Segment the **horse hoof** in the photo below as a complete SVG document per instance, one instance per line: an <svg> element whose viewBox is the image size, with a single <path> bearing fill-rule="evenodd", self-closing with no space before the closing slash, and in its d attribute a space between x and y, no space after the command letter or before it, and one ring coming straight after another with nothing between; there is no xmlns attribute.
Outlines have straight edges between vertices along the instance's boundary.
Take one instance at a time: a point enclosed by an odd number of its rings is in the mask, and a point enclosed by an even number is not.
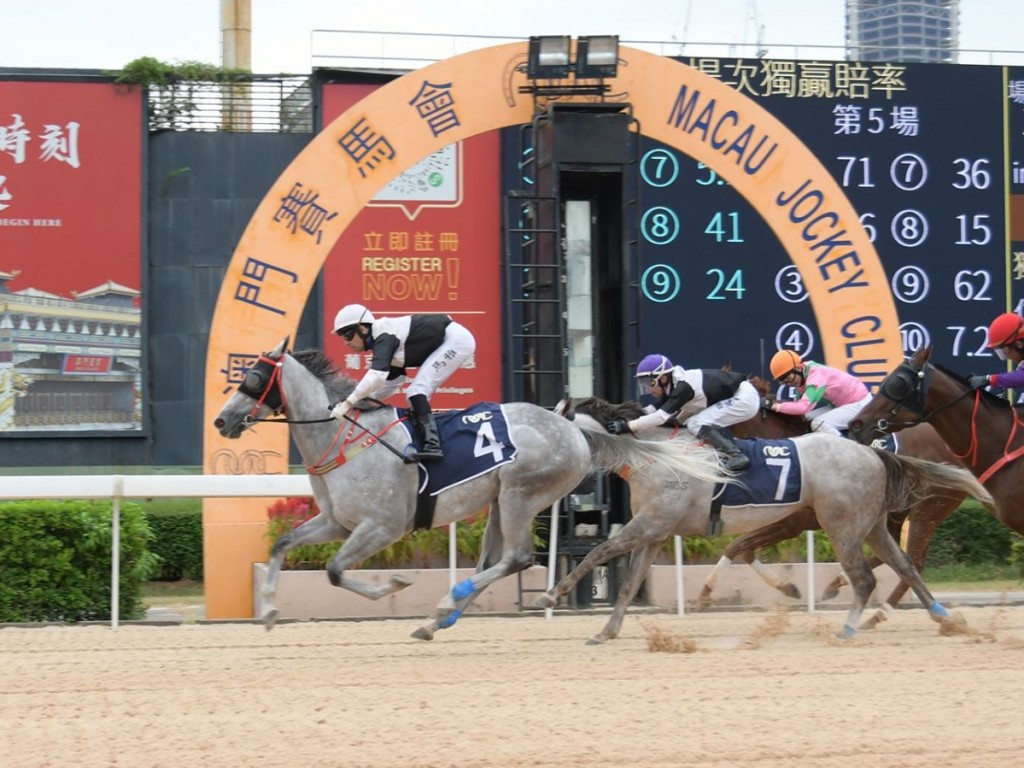
<svg viewBox="0 0 1024 768"><path fill-rule="evenodd" d="M606 639L599 635L587 639L585 642L585 645L593 646L596 645L601 645L605 643Z"/></svg>
<svg viewBox="0 0 1024 768"><path fill-rule="evenodd" d="M406 588L412 584L413 580L404 575L396 574L391 577L390 584L394 589L395 591Z"/></svg>
<svg viewBox="0 0 1024 768"><path fill-rule="evenodd" d="M786 596L792 598L797 599L801 598L800 590L792 583L788 583L779 588L779 591Z"/></svg>
<svg viewBox="0 0 1024 768"><path fill-rule="evenodd" d="M847 624L844 624L841 630L837 635L838 639L843 640L849 640L855 635L856 631L853 627Z"/></svg>
<svg viewBox="0 0 1024 768"><path fill-rule="evenodd" d="M420 627L411 634L411 637L415 639L429 641L434 638L434 632L425 627Z"/></svg>
<svg viewBox="0 0 1024 768"><path fill-rule="evenodd" d="M839 595L839 588L834 585L829 585L824 591L820 598L821 601L827 601L832 599Z"/></svg>
<svg viewBox="0 0 1024 768"><path fill-rule="evenodd" d="M265 612L262 618L266 631L270 631L275 625L279 615L278 609L270 609Z"/></svg>
<svg viewBox="0 0 1024 768"><path fill-rule="evenodd" d="M533 604L533 608L553 608L557 601L548 593L544 593L544 594L536 598Z"/></svg>
<svg viewBox="0 0 1024 768"><path fill-rule="evenodd" d="M885 620L884 616L875 615L865 621L859 626L859 630L873 630L880 622Z"/></svg>

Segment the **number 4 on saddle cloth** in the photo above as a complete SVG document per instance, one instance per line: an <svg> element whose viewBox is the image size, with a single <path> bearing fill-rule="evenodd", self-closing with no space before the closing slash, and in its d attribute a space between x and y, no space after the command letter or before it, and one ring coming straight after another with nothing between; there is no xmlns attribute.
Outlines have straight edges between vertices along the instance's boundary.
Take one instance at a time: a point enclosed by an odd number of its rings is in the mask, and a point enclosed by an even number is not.
<svg viewBox="0 0 1024 768"><path fill-rule="evenodd" d="M436 496L445 490L487 473L515 460L517 449L511 438L502 405L494 402L480 402L465 410L436 414L436 420L444 451L443 461L419 465L420 483L415 528L429 528ZM402 425L418 448L418 438L409 425L414 416L409 409L398 409L398 416L403 419Z"/></svg>

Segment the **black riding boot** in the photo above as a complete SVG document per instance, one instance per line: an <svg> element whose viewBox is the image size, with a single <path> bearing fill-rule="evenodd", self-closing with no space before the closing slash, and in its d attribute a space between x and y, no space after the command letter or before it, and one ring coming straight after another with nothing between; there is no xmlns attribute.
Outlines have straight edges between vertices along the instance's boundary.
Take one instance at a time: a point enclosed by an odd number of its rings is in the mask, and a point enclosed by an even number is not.
<svg viewBox="0 0 1024 768"><path fill-rule="evenodd" d="M422 449L411 454L412 458L421 461L437 461L443 459L443 452L437 425L428 400L425 395L415 395L408 398L415 417L416 428L421 440Z"/></svg>
<svg viewBox="0 0 1024 768"><path fill-rule="evenodd" d="M750 459L740 451L730 438L713 426L705 425L699 430L698 437L725 457L724 468L730 471L742 471L750 465Z"/></svg>

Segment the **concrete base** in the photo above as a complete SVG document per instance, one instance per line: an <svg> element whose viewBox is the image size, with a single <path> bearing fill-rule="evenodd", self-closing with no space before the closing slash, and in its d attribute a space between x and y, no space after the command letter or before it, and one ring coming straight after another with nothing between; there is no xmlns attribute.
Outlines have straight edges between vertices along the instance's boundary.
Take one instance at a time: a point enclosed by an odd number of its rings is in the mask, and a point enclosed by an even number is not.
<svg viewBox="0 0 1024 768"><path fill-rule="evenodd" d="M807 606L809 569L806 563L773 564L768 567L776 577L790 582L799 588L801 599L789 598L768 584L749 565L733 565L725 567L720 573L718 582L712 595L713 605L723 607L769 608L780 605ZM676 567L668 565L654 565L647 579L647 596L649 605L672 609L677 607ZM852 602L852 589L845 585L836 597L824 603L820 597L826 586L842 572L838 563L816 563L813 570L813 595L816 607L846 607ZM713 565L693 565L683 567L683 592L687 605L695 604ZM899 581L897 575L885 565L873 571L878 582L872 599L880 601L886 598ZM908 600L916 602L916 596L909 590L901 603Z"/></svg>
<svg viewBox="0 0 1024 768"><path fill-rule="evenodd" d="M356 578L376 585L386 583L396 572L413 581L411 585L382 599L374 601L330 584L325 570L283 571L280 576L275 604L282 619L314 619L380 617L409 617L432 616L439 601L450 589L452 584L449 569L360 570L353 573ZM483 592L470 607L466 614L518 612L518 577L514 575L498 581ZM546 588L547 568L534 566L521 573L523 589L542 591ZM253 606L265 580L266 563L253 563ZM472 577L474 568L458 568L456 572L456 581ZM522 597L528 607L536 595L531 592Z"/></svg>
<svg viewBox="0 0 1024 768"><path fill-rule="evenodd" d="M432 616L439 601L452 585L449 570L440 569L361 570L357 572L360 579L375 584L385 583L394 573L402 573L414 582L408 587L376 602L330 584L324 570L281 572L276 601L280 618L301 620L340 618ZM797 586L802 596L800 600L787 597L768 585L748 566L732 565L723 570L713 596L715 606L766 609L780 605L807 606L808 567L805 563L770 565L770 569ZM520 611L517 576L511 576L491 585L471 606L468 613L506 613ZM671 565L654 565L647 578L647 603L670 611L677 609L676 567ZM814 566L814 595L817 608L849 606L852 593L847 585L832 601L820 602L820 596L826 585L842 571L837 563L821 563ZM686 605L694 605L712 566L693 565L683 567L683 585ZM547 583L547 567L533 566L521 574L524 591L523 602L528 608ZM874 598L880 601L888 595L899 579L884 565L874 571L878 582ZM254 563L253 568L253 607L266 575L266 563ZM458 581L472 576L473 568L461 568L456 571ZM593 608L608 607L607 600L594 599ZM902 602L917 602L911 591Z"/></svg>

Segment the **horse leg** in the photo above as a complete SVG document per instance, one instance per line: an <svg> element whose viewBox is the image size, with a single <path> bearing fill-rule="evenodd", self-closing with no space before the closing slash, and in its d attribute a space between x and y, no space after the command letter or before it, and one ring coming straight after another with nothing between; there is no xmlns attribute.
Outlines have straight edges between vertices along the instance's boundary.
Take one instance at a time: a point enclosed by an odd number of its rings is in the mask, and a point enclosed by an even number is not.
<svg viewBox="0 0 1024 768"><path fill-rule="evenodd" d="M405 576L393 575L387 583L378 585L351 577L345 573L388 545L400 539L404 534L404 530L386 526L366 517L355 528L343 545L327 565L327 575L332 585L345 589L372 600L376 600L409 586L411 582Z"/></svg>
<svg viewBox="0 0 1024 768"><path fill-rule="evenodd" d="M274 602L281 569L287 552L300 545L324 543L344 539L350 532L339 524L327 513L322 510L319 514L283 535L273 544L268 562L267 573L258 597L258 603L256 607L256 616L262 619L267 630L271 629L276 622L278 615Z"/></svg>
<svg viewBox="0 0 1024 768"><path fill-rule="evenodd" d="M634 550L630 559L628 574L621 584L613 611L607 623L600 633L587 640L585 644L592 645L601 644L618 636L627 610L631 604L656 557L661 547L661 542L656 542Z"/></svg>
<svg viewBox="0 0 1024 768"><path fill-rule="evenodd" d="M698 607L702 609L708 607L712 601L710 597L719 577L720 568L738 560L751 565L761 578L767 583L787 596L799 599L801 595L799 590L793 583L777 577L756 558L756 551L794 537L807 529L820 527L813 510L799 510L779 520L746 533L730 542L725 549L722 557L709 575L698 598Z"/></svg>
<svg viewBox="0 0 1024 768"><path fill-rule="evenodd" d="M924 583L914 565L907 554L902 550L888 532L884 525L879 525L872 529L867 538L867 542L883 561L888 565L911 587L934 621L942 623L950 618L949 614L943 606L936 601Z"/></svg>
<svg viewBox="0 0 1024 768"><path fill-rule="evenodd" d="M462 597L457 598L450 592L445 594L438 606L438 611L436 617L414 631L410 636L416 639L432 640L437 630L452 626L462 614L467 606L483 591L483 587L473 587L469 592L461 591ZM503 548L503 538L498 521L501 516L496 504L492 504L481 542L481 550L475 572L482 573L500 562Z"/></svg>
<svg viewBox="0 0 1024 768"><path fill-rule="evenodd" d="M907 554L919 574L923 568L930 543L938 526L959 506L963 498L941 498L931 499L914 508L909 518L910 522L907 539ZM874 628L879 623L885 620L902 598L910 586L902 577L893 591L874 615L866 620L862 628ZM889 529L894 539L898 540L898 534Z"/></svg>
<svg viewBox="0 0 1024 768"><path fill-rule="evenodd" d="M842 639L847 639L853 636L864 609L877 583L873 573L868 566L863 552L861 540L855 536L829 535L839 560L853 588L854 596L846 621L838 636ZM883 522L881 530L885 531Z"/></svg>
<svg viewBox="0 0 1024 768"><path fill-rule="evenodd" d="M574 589L582 577L588 574L595 568L611 559L648 544L655 540L659 542L666 540L670 532L660 538L644 530L647 525L644 517L635 517L625 525L618 535L603 542L588 553L580 563L557 583L554 588L537 598L532 606L538 608L550 608L555 606L559 600Z"/></svg>

